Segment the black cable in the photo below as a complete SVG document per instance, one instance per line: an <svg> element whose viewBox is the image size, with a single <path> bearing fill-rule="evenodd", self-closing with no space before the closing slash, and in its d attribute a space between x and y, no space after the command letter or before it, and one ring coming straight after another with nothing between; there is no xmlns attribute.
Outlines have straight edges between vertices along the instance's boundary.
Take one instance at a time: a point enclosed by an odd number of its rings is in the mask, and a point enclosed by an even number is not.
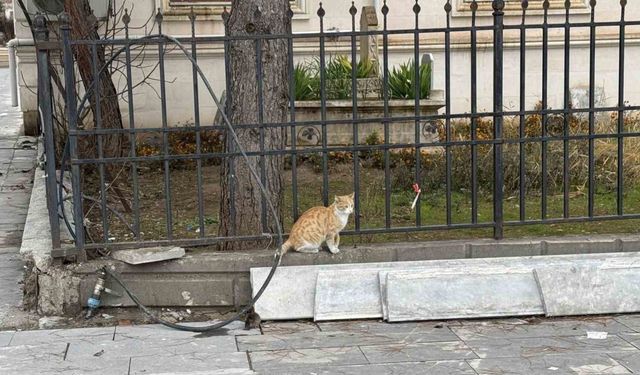
<svg viewBox="0 0 640 375"><path fill-rule="evenodd" d="M169 322L155 315L148 307L144 306L136 296L127 288L125 284L115 272L106 267L102 269L119 284L140 309L157 323L179 330L194 332L206 332L221 328L236 320L253 308L255 304L269 284L282 258L283 231L278 218L278 214L270 199L267 191L256 171L251 164L249 158L241 145L236 133L209 82L189 51L175 38L161 33L140 38L130 42L115 53L105 63L100 71L105 69L122 53L133 44L139 44L147 39L160 38L168 40L176 44L191 62L202 80L219 110L233 140L246 163L251 174L258 186L262 195L266 201L275 221L277 234L277 248L271 269L263 284L247 306L230 318L221 322L212 325L200 327L187 326ZM85 95L79 107L82 108L87 100L92 89L86 89ZM62 205L63 217L69 229L71 229L64 211L64 205ZM61 171L60 187L65 173ZM96 85L98 81L94 80L91 86ZM66 155L63 151L63 162ZM67 144L64 151L68 151ZM61 186L59 192L60 196L62 190ZM72 236L76 237L71 230Z"/></svg>

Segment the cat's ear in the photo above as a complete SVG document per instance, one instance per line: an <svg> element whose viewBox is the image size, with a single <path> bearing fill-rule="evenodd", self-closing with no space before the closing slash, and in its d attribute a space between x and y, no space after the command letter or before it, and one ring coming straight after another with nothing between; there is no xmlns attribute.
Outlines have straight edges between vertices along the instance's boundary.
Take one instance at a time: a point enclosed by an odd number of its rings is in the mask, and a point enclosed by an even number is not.
<svg viewBox="0 0 640 375"><path fill-rule="evenodd" d="M352 199L356 198L355 197L355 192L351 192L353 193L350 195L351 200Z"/></svg>
<svg viewBox="0 0 640 375"><path fill-rule="evenodd" d="M337 202L339 201L339 197L336 195L334 195L334 202L338 203Z"/></svg>

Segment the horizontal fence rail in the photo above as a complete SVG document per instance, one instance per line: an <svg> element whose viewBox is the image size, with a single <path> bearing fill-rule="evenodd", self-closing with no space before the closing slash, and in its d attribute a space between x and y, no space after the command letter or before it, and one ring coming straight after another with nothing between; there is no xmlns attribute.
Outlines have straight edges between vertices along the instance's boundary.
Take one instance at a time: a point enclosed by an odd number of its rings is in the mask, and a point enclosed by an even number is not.
<svg viewBox="0 0 640 375"><path fill-rule="evenodd" d="M443 230L493 230L482 235L503 239L505 230L523 226L640 219L640 214L624 198L636 191L624 177L630 167L624 162L640 141L640 105L625 98L627 52L638 45L628 46L627 31L640 25L640 21L626 19L627 1L619 1L617 20L596 20L596 0L574 15L570 0L560 9L552 9L548 0L535 13L524 0L519 9L505 8L505 1L492 0L490 11L480 10L478 1L464 2L468 9L467 26L453 18L454 6L449 0L441 10L444 26L431 27L423 16L430 3L415 1L411 5L412 28L388 29L395 10L386 1L372 13L382 16L380 27L363 26L360 12L353 3L348 8L351 30L342 31L325 30L326 11L320 2L316 15L320 30L310 33L197 36L197 14L189 14L191 36L171 37L163 34L163 15L158 9L152 35L132 37L128 12L122 17L123 31L111 39L73 39L66 15L60 17L60 41L50 41L43 16L36 17L40 108L46 137L47 195L55 248L61 249L60 225L73 235L75 249L58 250L57 256L82 254L88 249L113 249L160 245L202 246L228 242L270 240L276 235L269 230L272 218L263 199L260 203L260 227L253 233L218 234L219 223L238 214L236 206L220 209L225 204L217 187L226 183L232 197L245 191L232 177L245 167L240 151L231 142L220 113L211 121L213 110L231 116L232 81L232 49L238 43L251 43L256 64L246 69L255 74L257 121L232 124L236 130L255 131L257 142L245 155L256 160L261 181L269 186L268 166L282 159L281 219L287 229L310 206L332 204L332 196L355 192L354 213L344 234L379 236L379 240ZM278 42L286 44L287 120L273 122L265 112L267 71L264 64L269 45ZM618 83L615 102L598 103L597 32L616 29ZM194 106L190 124L181 127L171 121L172 65L176 60L190 63L192 90L181 93ZM143 126L136 111L140 84L134 68L141 54L154 62L152 85L157 96L146 95L143 101L159 114L159 123ZM586 32L588 71L587 106L578 108L572 99L576 31ZM104 72L122 75L117 91L123 119L123 128L106 127L101 102L107 98L99 81ZM59 53L64 77L65 133L54 134L51 83L48 66ZM204 48L225 51L209 80L223 82L224 111L219 111L208 94L204 97L202 67L213 63L201 55ZM410 85L398 99L398 52L389 51L393 39L402 37L411 48L401 56L407 57L405 80ZM77 78L77 49L88 48L93 86ZM562 84L550 86L551 55L562 61ZM469 63L464 72L455 71L452 62L460 51L468 52ZM294 53L299 43L316 46L310 63ZM271 130L281 130L284 147L266 147ZM442 47L435 61L425 42L435 36ZM517 87L518 97L515 104L506 100L505 88ZM532 58L539 60L539 82L532 82ZM526 97L539 86L539 104L533 107ZM453 101L465 97L469 110L455 110ZM611 161L598 159L600 149L613 150ZM53 136L64 139L64 149L56 153ZM121 152L111 153L106 146L117 140ZM550 108L551 98L561 98L562 108ZM480 70L480 59L490 61L490 71ZM340 79L333 75L335 67L346 67ZM491 111L478 103L491 96ZM601 199L613 202L611 209L601 207ZM307 102L302 101L298 89L307 90ZM464 91L454 78L465 76ZM232 178L222 182L224 169ZM346 52L336 53L338 42Z"/></svg>

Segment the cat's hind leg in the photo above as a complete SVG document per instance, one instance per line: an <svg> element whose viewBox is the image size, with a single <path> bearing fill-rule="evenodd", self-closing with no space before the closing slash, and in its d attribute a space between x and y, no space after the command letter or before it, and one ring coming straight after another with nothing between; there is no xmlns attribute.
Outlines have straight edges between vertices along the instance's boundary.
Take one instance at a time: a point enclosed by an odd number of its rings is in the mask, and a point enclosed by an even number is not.
<svg viewBox="0 0 640 375"><path fill-rule="evenodd" d="M318 253L319 251L319 246L315 244L305 243L302 245L294 250L302 253Z"/></svg>

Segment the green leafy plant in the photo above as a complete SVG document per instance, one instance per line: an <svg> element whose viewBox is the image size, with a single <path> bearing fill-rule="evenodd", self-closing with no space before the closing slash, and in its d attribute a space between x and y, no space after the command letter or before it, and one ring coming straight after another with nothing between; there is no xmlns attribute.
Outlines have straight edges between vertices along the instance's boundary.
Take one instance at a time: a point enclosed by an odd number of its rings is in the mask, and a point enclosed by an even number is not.
<svg viewBox="0 0 640 375"><path fill-rule="evenodd" d="M389 76L389 94L392 99L415 99L416 88L415 83L415 62L412 60L397 67L393 69ZM424 99L428 98L430 94L431 78L431 64L420 64L419 78L420 80L419 87L420 99Z"/></svg>
<svg viewBox="0 0 640 375"><path fill-rule="evenodd" d="M295 99L296 100L317 100L319 97L319 79L316 72L314 72L313 68L307 64L297 63L294 69Z"/></svg>

